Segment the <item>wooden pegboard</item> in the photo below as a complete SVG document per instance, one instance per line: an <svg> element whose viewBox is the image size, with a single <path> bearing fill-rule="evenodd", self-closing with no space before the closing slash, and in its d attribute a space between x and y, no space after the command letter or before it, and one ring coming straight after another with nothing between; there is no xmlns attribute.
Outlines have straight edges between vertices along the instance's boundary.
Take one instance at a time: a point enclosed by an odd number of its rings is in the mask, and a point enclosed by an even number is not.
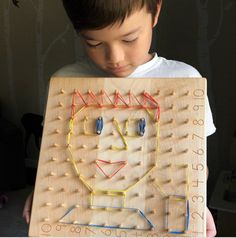
<svg viewBox="0 0 236 238"><path fill-rule="evenodd" d="M206 215L205 211L206 203L206 161L205 112L206 90L205 79L198 78L172 79L142 79L104 78L52 78L50 85L35 189L29 235L34 236L204 236L206 229ZM96 121L99 117L103 119L102 134L96 134ZM140 118L145 120L145 128L144 135L139 135Z"/></svg>

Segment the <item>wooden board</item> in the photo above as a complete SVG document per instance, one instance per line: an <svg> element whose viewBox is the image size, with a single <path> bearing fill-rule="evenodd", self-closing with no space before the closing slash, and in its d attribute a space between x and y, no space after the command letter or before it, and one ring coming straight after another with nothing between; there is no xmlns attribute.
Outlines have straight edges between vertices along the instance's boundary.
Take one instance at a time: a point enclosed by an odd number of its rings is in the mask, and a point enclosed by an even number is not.
<svg viewBox="0 0 236 238"><path fill-rule="evenodd" d="M206 80L201 78L126 79L120 78L52 78L50 85L35 189L29 235L34 236L167 236L205 236L206 226L206 154L205 121Z"/></svg>

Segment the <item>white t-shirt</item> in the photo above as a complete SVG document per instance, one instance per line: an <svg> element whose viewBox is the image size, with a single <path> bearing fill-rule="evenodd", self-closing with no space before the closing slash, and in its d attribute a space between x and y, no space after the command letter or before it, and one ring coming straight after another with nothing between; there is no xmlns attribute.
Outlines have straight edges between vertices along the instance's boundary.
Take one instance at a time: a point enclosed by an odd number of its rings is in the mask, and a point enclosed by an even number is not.
<svg viewBox="0 0 236 238"><path fill-rule="evenodd" d="M162 57L160 57L154 52L154 57L148 62L144 64L137 67L133 73L128 76L128 78L178 78L194 78L201 77L200 73L196 69L191 66L181 62L172 60L168 60ZM73 64L65 66L57 71L52 77L109 77L106 72L103 71L98 68L86 57ZM216 129L214 125L211 111L208 100L207 98L206 109L206 135L208 136L214 133Z"/></svg>

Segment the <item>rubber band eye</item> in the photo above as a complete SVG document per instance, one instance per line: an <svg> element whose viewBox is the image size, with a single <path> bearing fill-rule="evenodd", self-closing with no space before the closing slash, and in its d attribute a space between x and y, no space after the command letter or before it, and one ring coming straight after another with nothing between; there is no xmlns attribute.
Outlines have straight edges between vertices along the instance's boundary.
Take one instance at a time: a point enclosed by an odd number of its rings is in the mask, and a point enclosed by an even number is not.
<svg viewBox="0 0 236 238"><path fill-rule="evenodd" d="M98 117L96 120L96 134L100 135L102 133L103 127L103 118L102 117Z"/></svg>
<svg viewBox="0 0 236 238"><path fill-rule="evenodd" d="M145 132L146 123L145 118L141 118L138 123L138 135L143 136Z"/></svg>

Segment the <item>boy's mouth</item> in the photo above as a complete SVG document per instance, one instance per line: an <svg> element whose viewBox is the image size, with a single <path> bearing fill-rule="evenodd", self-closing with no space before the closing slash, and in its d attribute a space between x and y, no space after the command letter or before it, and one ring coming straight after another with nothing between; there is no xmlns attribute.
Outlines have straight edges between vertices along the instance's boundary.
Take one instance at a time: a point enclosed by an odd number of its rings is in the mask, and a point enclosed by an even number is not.
<svg viewBox="0 0 236 238"><path fill-rule="evenodd" d="M108 67L109 71L117 73L126 71L128 68L128 66L122 66L120 67Z"/></svg>

